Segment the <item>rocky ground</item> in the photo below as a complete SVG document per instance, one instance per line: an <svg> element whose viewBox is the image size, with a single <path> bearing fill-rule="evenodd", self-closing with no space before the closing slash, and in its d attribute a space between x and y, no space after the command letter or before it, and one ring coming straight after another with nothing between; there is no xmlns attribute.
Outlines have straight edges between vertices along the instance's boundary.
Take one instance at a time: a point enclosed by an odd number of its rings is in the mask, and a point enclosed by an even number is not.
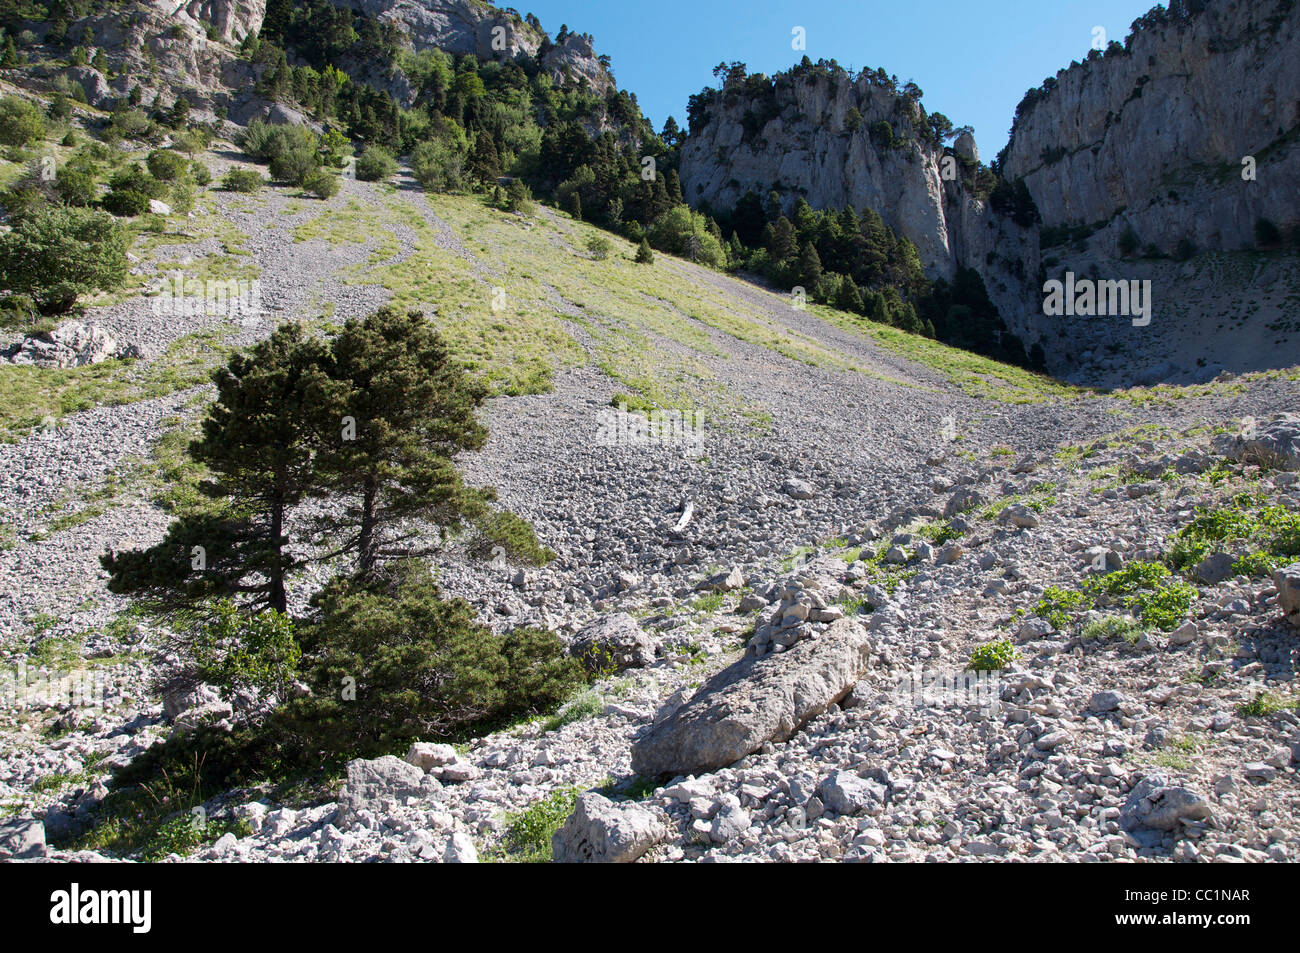
<svg viewBox="0 0 1300 953"><path fill-rule="evenodd" d="M850 359L870 373L809 366L701 324L714 348L697 356L719 380L766 413L764 427L706 427L700 453L664 446L600 446L594 437L618 387L591 363L558 368L551 393L491 400L488 447L463 463L472 482L497 486L502 504L530 520L558 558L542 570L448 560L438 571L444 589L470 600L496 630L535 624L616 647L623 667L554 720L517 727L456 750L425 744L400 757L350 765L342 792L301 802L268 801L255 792L209 806L244 823L194 855L193 860L467 860L507 853L520 811L575 811L556 839L557 858L634 860L1295 859L1300 849L1296 790L1295 631L1282 617L1287 581L1207 570L1184 620L1167 630L1104 629L1117 605L1076 606L1058 627L1034 613L1047 586L1077 589L1099 571L1163 556L1199 506L1221 506L1245 491L1293 511L1300 507L1296 423L1282 420L1268 432L1284 452L1261 469L1232 437L1297 406L1297 383L1285 376L1225 382L1160 400L1089 396L1025 405L974 399L941 374L732 278L671 260L674 279L723 293ZM98 859L38 843L64 844L104 794L108 770L221 706L202 694L165 703L150 690L162 636L102 588L101 551L154 542L169 518L138 480L65 527L51 515L147 462L158 438L198 414L209 392L202 386L154 399L78 412L0 448L0 500L10 532L0 543L1 661L103 677L103 705L11 704L0 714L0 808L11 817L0 850ZM310 318L331 301L333 321L364 314L384 299L384 289L339 281L339 270L370 257L368 246L291 241L291 230L323 208L271 190L256 204L218 193L216 210L244 236L272 314L235 332L236 343L254 340L282 318ZM202 327L205 318L156 321L145 298L87 314L121 342L159 349ZM978 694L916 700L906 678L960 676L976 647L1008 639L1017 654ZM414 191L398 190L439 233L442 252L474 258ZM721 703L740 720L731 735L692 714ZM178 250L162 246L139 266L143 283ZM371 185L348 181L333 205L370 197ZM399 255L411 255L414 240L398 226ZM660 765L644 753L655 747L676 753ZM201 259L217 246L181 251Z"/></svg>

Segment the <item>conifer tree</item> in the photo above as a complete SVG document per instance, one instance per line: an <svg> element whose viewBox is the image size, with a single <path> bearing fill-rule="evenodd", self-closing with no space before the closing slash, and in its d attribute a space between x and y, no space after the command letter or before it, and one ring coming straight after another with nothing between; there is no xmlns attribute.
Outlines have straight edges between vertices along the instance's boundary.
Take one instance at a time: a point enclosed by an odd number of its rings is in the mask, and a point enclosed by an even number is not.
<svg viewBox="0 0 1300 953"><path fill-rule="evenodd" d="M305 339L298 324L283 324L269 339L231 357L226 367L213 374L218 394L202 425L202 436L189 447L192 458L206 465L212 476L199 487L213 503L184 515L170 526L162 542L149 549L107 554L100 560L110 575L110 591L139 594L163 608L177 609L200 599L241 596L255 607L287 610L286 576L301 563L287 552L286 520L290 510L315 486L314 459L319 408L328 401L332 385L323 376L325 352L321 343Z"/></svg>
<svg viewBox="0 0 1300 953"><path fill-rule="evenodd" d="M349 320L332 345L328 371L337 386L326 409L323 429L333 424L333 437L318 461L324 490L343 494L349 500L345 515L325 528L345 531L340 551L355 555L360 574L369 574L385 559L436 552L436 547L414 548L413 541L428 534L408 522L414 518L427 521L451 532L484 515L490 492L467 489L452 461L457 452L481 448L488 434L473 413L486 397L486 387L466 375L434 328L417 312L403 314L387 306L363 320Z"/></svg>
<svg viewBox="0 0 1300 953"><path fill-rule="evenodd" d="M823 269L818 253L811 242L805 242L800 252L799 265L799 275L801 284L808 289L814 288L822 277Z"/></svg>

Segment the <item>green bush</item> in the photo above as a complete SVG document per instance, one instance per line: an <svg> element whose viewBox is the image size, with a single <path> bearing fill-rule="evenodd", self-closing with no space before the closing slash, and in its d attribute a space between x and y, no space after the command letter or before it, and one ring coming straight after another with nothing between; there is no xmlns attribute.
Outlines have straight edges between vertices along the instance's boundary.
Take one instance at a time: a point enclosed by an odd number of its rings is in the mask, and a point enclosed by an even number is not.
<svg viewBox="0 0 1300 953"><path fill-rule="evenodd" d="M114 110L110 123L109 129L119 137L131 139L137 139L145 137L149 132L153 125L143 111L137 108Z"/></svg>
<svg viewBox="0 0 1300 953"><path fill-rule="evenodd" d="M1055 586L1047 586L1043 595L1033 608L1035 614L1051 623L1058 630L1066 630L1073 620L1073 612L1086 608L1090 601L1085 594L1076 590L1065 590Z"/></svg>
<svg viewBox="0 0 1300 953"><path fill-rule="evenodd" d="M266 181L262 175L255 170L233 169L226 173L222 181L222 185L226 190L241 193L254 193L260 190Z"/></svg>
<svg viewBox="0 0 1300 953"><path fill-rule="evenodd" d="M55 189L61 202L68 206L87 207L92 204L97 195L97 183L94 173L85 167L70 164L59 170L55 183Z"/></svg>
<svg viewBox="0 0 1300 953"><path fill-rule="evenodd" d="M260 160L268 162L286 153L298 150L306 150L315 154L318 147L318 137L307 127L292 125L276 125L256 120L236 135L235 142L244 152Z"/></svg>
<svg viewBox="0 0 1300 953"><path fill-rule="evenodd" d="M562 642L552 633L523 629L498 637L476 622L472 609L460 600L444 602L424 565L414 561L396 566L389 581L363 584L335 579L316 599L320 619L304 631L303 643L312 658L309 679L315 693L295 713L296 722L316 747L357 756L382 754L414 739L454 739L469 732L554 710L586 681L579 663L566 655ZM355 679L356 699L342 699L338 688L348 678Z"/></svg>
<svg viewBox="0 0 1300 953"><path fill-rule="evenodd" d="M530 218L536 212L536 205L529 187L519 179L514 179L506 186L506 211L517 213Z"/></svg>
<svg viewBox="0 0 1300 953"><path fill-rule="evenodd" d="M207 166L202 162L195 160L190 163L189 168L190 177L197 186L201 187L205 187L210 183L212 178L211 173Z"/></svg>
<svg viewBox="0 0 1300 953"><path fill-rule="evenodd" d="M109 180L109 188L114 191L127 191L136 192L152 199L161 199L167 194L168 185L147 173L136 163L115 173Z"/></svg>
<svg viewBox="0 0 1300 953"><path fill-rule="evenodd" d="M650 242L654 247L715 268L725 267L726 255L716 237L709 231L706 218L683 205L674 207L654 222L649 231Z"/></svg>
<svg viewBox="0 0 1300 953"><path fill-rule="evenodd" d="M155 150L148 154L146 161L149 172L158 180L168 182L174 181L183 175L186 170L186 160L176 152L165 150Z"/></svg>
<svg viewBox="0 0 1300 953"><path fill-rule="evenodd" d="M425 189L438 192L452 191L461 187L466 148L462 145L463 135L460 140L452 139L441 139L419 143L411 153L411 166L413 175Z"/></svg>
<svg viewBox="0 0 1300 953"><path fill-rule="evenodd" d="M1183 581L1165 583L1152 590L1143 590L1128 598L1125 606L1143 623L1165 631L1173 630L1185 620L1198 594L1194 587Z"/></svg>
<svg viewBox="0 0 1300 953"><path fill-rule="evenodd" d="M259 696L274 695L282 701L286 700L297 673L301 651L295 639L293 624L289 617L274 610L251 613L239 609L229 599L216 604L210 617L200 625L193 641L193 654L201 679L218 687L224 699L230 700L242 693L250 692Z"/></svg>
<svg viewBox="0 0 1300 953"><path fill-rule="evenodd" d="M37 106L26 100L11 96L0 97L0 144L13 147L21 147L44 138L46 131L45 117Z"/></svg>
<svg viewBox="0 0 1300 953"><path fill-rule="evenodd" d="M302 182L302 188L307 192L321 199L328 199L337 194L340 188L340 184L338 176L324 169L319 169L308 174Z"/></svg>
<svg viewBox="0 0 1300 953"><path fill-rule="evenodd" d="M601 236L592 236L587 243L587 249L593 259L600 261L607 260L613 249L612 243L607 239Z"/></svg>
<svg viewBox="0 0 1300 953"><path fill-rule="evenodd" d="M501 852L495 859L520 863L549 863L553 860L552 837L575 810L581 791L576 787L556 791L524 810L508 816L500 848Z"/></svg>
<svg viewBox="0 0 1300 953"><path fill-rule="evenodd" d="M180 214L187 214L194 208L197 194L195 187L190 181L180 180L174 183L167 200L173 212Z"/></svg>
<svg viewBox="0 0 1300 953"><path fill-rule="evenodd" d="M543 565L555 558L555 553L540 544L531 523L511 512L502 510L489 512L475 521L477 536L470 548L471 553L479 558L487 558L499 549L505 556L534 565Z"/></svg>
<svg viewBox="0 0 1300 953"><path fill-rule="evenodd" d="M11 231L0 236L0 286L32 298L43 313L52 314L69 310L79 295L95 290L113 290L121 286L127 275L129 238L125 229L108 215L87 209L46 206L15 225Z"/></svg>
<svg viewBox="0 0 1300 953"><path fill-rule="evenodd" d="M355 168L356 177L363 181L384 181L391 177L397 170L398 164L395 158L384 148L373 144L366 147L365 151L357 158Z"/></svg>
<svg viewBox="0 0 1300 953"><path fill-rule="evenodd" d="M148 211L150 200L148 196L132 190L114 190L106 194L102 201L103 208L114 215L121 217L136 217Z"/></svg>
<svg viewBox="0 0 1300 953"><path fill-rule="evenodd" d="M972 651L968 663L968 669L975 671L993 671L1002 669L1009 665L1016 657L1016 651L1010 639L1003 639L981 645Z"/></svg>
<svg viewBox="0 0 1300 953"><path fill-rule="evenodd" d="M270 171L273 178L300 187L304 186L307 179L320 169L320 159L314 148L300 146L283 151L270 160Z"/></svg>

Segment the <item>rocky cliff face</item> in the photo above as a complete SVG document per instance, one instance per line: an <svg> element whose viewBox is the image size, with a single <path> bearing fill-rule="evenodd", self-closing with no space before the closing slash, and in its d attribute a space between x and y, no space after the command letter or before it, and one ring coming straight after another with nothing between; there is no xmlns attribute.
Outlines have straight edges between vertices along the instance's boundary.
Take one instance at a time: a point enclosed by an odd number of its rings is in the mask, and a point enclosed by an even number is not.
<svg viewBox="0 0 1300 953"><path fill-rule="evenodd" d="M681 174L684 197L693 204L728 209L750 188L764 197L774 188L782 194L787 210L800 195L816 208L872 208L888 225L915 243L930 275L950 279L960 265L979 268L992 298L1007 317L1024 310L1030 282L1038 275L1037 235L996 214L958 178L949 181L943 176L944 150L923 126L920 106L866 75L854 81L844 75L782 76L763 94L752 76L744 89L726 88L698 105L682 155ZM973 159L978 153L972 136L962 135L959 152Z"/></svg>
<svg viewBox="0 0 1300 953"><path fill-rule="evenodd" d="M1126 50L1118 47L1060 72L1046 91L1033 91L1021 105L1011 141L1002 159L1005 175L1025 180L1046 225L1108 225L1092 239L1093 248L1114 255L1119 234L1131 226L1142 241L1170 253L1184 237L1205 250L1230 250L1254 246L1254 222L1263 216L1280 225L1300 222L1300 7L1294 0L1209 0L1198 14L1154 19L1130 37ZM1242 180L1243 157L1256 157L1257 181Z"/></svg>
<svg viewBox="0 0 1300 953"><path fill-rule="evenodd" d="M591 38L581 34L568 34L559 43L547 44L544 32L522 19L516 12L474 0L335 0L336 5L351 7L378 21L395 25L407 35L416 50L435 48L454 53L471 53L482 59L511 59L521 54L537 57L545 44L547 50L539 56L541 65L557 83L580 83L584 80L598 92L607 92L614 84L595 53Z"/></svg>
<svg viewBox="0 0 1300 953"><path fill-rule="evenodd" d="M266 14L266 0L193 0L178 5L174 0L141 0L110 13L93 15L71 23L68 35L76 37L86 25L93 31L97 47L104 48L114 78L110 81L96 69L37 66L27 71L32 80L58 81L63 75L84 88L89 104L107 109L138 84L149 102L158 94L166 105L184 92L194 105L196 117L210 121L219 106L238 124L267 115L278 121L304 121L293 109L264 101L252 92L260 70L237 55L236 47L247 36L259 33ZM438 48L453 53L471 53L485 59L509 59L521 55L535 56L557 84L583 84L603 94L613 88L613 79L594 50L590 36L569 33L558 43L550 42L543 32L514 13L476 0L334 0L338 4L398 28L415 50ZM389 72L387 64L374 64L373 74L356 78L387 90L407 105L414 95L403 75ZM38 36L44 35L50 24L34 24Z"/></svg>

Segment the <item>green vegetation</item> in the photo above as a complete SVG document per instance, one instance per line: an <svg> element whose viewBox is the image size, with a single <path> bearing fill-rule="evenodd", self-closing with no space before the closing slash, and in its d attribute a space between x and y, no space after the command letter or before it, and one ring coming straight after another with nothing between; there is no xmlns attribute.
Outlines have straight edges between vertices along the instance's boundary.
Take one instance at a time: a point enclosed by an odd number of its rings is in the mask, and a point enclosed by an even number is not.
<svg viewBox="0 0 1300 953"><path fill-rule="evenodd" d="M244 693L287 698L298 670L301 651L294 637L293 622L286 614L273 610L260 613L241 612L230 599L214 604L211 616L196 631L193 643L193 653L201 680L218 686L226 700L232 700Z"/></svg>
<svg viewBox="0 0 1300 953"><path fill-rule="evenodd" d="M411 523L432 525L441 538L491 515L491 491L465 488L452 460L464 448L480 446L487 434L474 417L485 391L451 360L435 330L418 316L384 309L366 319L349 321L327 345L289 323L213 375L218 392L189 451L202 494L178 496L178 514L161 545L104 556L112 591L136 594L143 606L168 612L180 663L234 700L253 691L279 704L264 716L248 716L233 732L204 728L151 749L114 777L114 790L129 800L163 782L197 791L334 770L351 757L387 754L417 739L455 740L554 711L588 680L554 633L522 628L498 638L478 623L468 604L443 599L423 559L425 532L410 533ZM338 500L334 516L308 528L332 542L330 559L347 558L352 566L311 598L312 612L303 619L287 616L288 593L305 561L286 534L292 511L309 498ZM526 522L497 513L484 538L508 542L516 552L544 553ZM592 699L579 699L560 718L580 717L592 711ZM300 678L312 691L298 698L289 688Z"/></svg>
<svg viewBox="0 0 1300 953"><path fill-rule="evenodd" d="M555 731L569 724L597 716L602 713L604 706L603 700L595 692L588 691L576 696L566 703L552 716L543 721L543 731L548 732Z"/></svg>
<svg viewBox="0 0 1300 953"><path fill-rule="evenodd" d="M1289 698L1280 697L1272 692L1264 691L1256 694L1249 702L1241 703L1236 710L1238 715L1244 718L1248 717L1263 718L1280 712L1300 710L1300 701L1293 697Z"/></svg>
<svg viewBox="0 0 1300 953"><path fill-rule="evenodd" d="M1069 628L1073 621L1073 614L1089 605L1090 600L1083 592L1062 589L1056 586L1047 586L1040 600L1034 605L1032 612L1051 623L1054 628L1063 631Z"/></svg>
<svg viewBox="0 0 1300 953"><path fill-rule="evenodd" d="M974 671L996 671L1007 667L1016 657L1016 651L1012 642L1008 639L1003 639L984 644L971 651L967 668Z"/></svg>
<svg viewBox="0 0 1300 953"><path fill-rule="evenodd" d="M131 361L110 360L78 368L47 368L0 364L0 439L13 440L36 426L52 425L65 415L100 405L119 405L170 394L205 382L212 364L224 355L217 332L202 332L175 341L156 359L140 366Z"/></svg>
<svg viewBox="0 0 1300 953"><path fill-rule="evenodd" d="M1196 589L1186 583L1172 579L1169 569L1164 564L1149 562L1132 562L1122 568L1104 575L1094 576L1085 581L1085 589L1093 594L1119 603L1146 626L1168 631L1175 628L1184 621L1197 596Z"/></svg>
<svg viewBox="0 0 1300 953"><path fill-rule="evenodd" d="M390 152L381 146L371 145L364 150L357 158L355 168L357 178L363 181L387 181L397 170L397 162Z"/></svg>
<svg viewBox="0 0 1300 953"><path fill-rule="evenodd" d="M0 238L0 286L19 294L29 295L43 314L59 314L70 310L80 296L96 290L114 290L126 279L128 238L122 227L106 214L85 209L43 206L32 211Z"/></svg>
<svg viewBox="0 0 1300 953"><path fill-rule="evenodd" d="M1222 507L1198 507L1195 517L1175 535L1168 559L1171 566L1177 571L1189 571L1213 553L1227 553L1235 556L1233 572L1255 577L1266 576L1280 563L1300 556L1300 513L1295 513L1280 505L1270 504L1261 496L1249 493L1237 493Z"/></svg>
<svg viewBox="0 0 1300 953"><path fill-rule="evenodd" d="M230 169L222 179L222 187L229 191L243 193L254 193L260 190L265 183L265 178L256 170Z"/></svg>
<svg viewBox="0 0 1300 953"><path fill-rule="evenodd" d="M1081 632L1081 637L1087 641L1095 640L1104 641L1119 638L1131 643L1136 642L1143 630L1143 625L1134 618L1123 616L1106 616L1086 623Z"/></svg>
<svg viewBox="0 0 1300 953"><path fill-rule="evenodd" d="M0 97L0 145L11 147L21 147L44 138L46 134L46 122L38 107L30 101L12 96Z"/></svg>
<svg viewBox="0 0 1300 953"><path fill-rule="evenodd" d="M575 787L556 791L526 809L507 816L503 835L498 850L488 854L486 859L504 862L525 863L549 863L552 859L552 838L575 809L581 790Z"/></svg>

